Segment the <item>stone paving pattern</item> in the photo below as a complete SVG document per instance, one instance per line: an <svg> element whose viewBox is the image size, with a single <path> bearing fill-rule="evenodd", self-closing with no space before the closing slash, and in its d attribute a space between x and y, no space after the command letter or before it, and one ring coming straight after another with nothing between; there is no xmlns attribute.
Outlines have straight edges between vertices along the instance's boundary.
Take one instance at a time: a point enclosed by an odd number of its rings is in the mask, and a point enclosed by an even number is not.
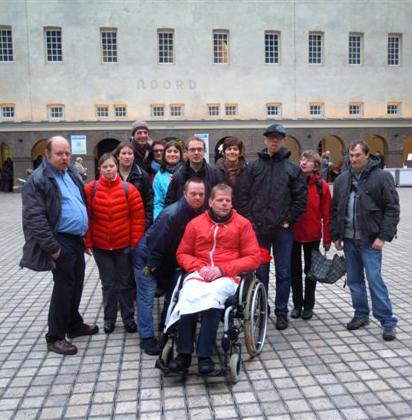
<svg viewBox="0 0 412 420"><path fill-rule="evenodd" d="M383 273L389 288L395 313L400 319L397 340L389 343L382 341L380 327L374 319L367 328L352 332L346 331L345 324L352 316L349 292L341 280L336 285L318 285L315 317L311 321L291 320L289 329L280 332L275 329L274 320L270 319L266 346L259 357L249 360L244 348L242 373L239 383L233 386L223 378L203 378L196 375L196 368L183 385L178 378L163 377L154 367L155 358L143 354L139 347L138 334L126 334L120 322L112 335L99 334L72 340L79 348L78 355L63 357L46 351L45 338L49 299L52 288L51 273L37 273L18 268L23 240L21 229L21 207L19 194L0 194L0 258L1 270L0 293L0 419L98 418L103 419L236 419L345 419L412 418L412 319L411 315L412 283L411 279L412 265L412 189L400 189L402 217L397 240L385 246ZM97 269L92 258L88 257L86 278L81 308L85 321L103 326L102 298ZM274 284L272 275L270 296L271 306L274 307ZM159 314L159 301L155 309Z"/></svg>

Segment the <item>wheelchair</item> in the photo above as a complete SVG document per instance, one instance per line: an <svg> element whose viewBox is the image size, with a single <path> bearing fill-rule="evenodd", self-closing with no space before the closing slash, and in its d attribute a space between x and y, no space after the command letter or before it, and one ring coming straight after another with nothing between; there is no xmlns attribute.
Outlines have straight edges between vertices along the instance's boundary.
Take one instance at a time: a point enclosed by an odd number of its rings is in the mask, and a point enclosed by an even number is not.
<svg viewBox="0 0 412 420"><path fill-rule="evenodd" d="M236 293L226 300L222 318L223 326L221 345L224 354L220 359L222 367L209 376L226 376L234 385L239 379L241 368L241 353L242 347L240 338L243 333L247 352L251 358L261 353L265 342L267 329L268 313L267 293L265 287L256 277L254 273L241 273L240 280ZM173 374L168 367L169 362L174 358L176 335L176 324L173 324L168 330L165 326L159 341L161 350L159 357L156 362L155 367L159 369L166 375ZM185 274L180 274L172 294L169 306L168 306L165 325L167 325L174 308L179 298L179 293L182 286ZM186 373L179 375L185 377Z"/></svg>

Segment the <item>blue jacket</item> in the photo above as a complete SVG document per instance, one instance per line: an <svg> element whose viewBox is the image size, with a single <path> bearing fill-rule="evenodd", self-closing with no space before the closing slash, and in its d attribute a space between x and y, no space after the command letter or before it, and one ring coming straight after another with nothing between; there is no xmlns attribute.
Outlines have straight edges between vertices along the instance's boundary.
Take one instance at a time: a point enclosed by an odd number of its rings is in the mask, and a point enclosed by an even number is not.
<svg viewBox="0 0 412 420"><path fill-rule="evenodd" d="M172 175L171 173L166 170L161 170L157 172L153 182L154 200L153 219L156 220L159 215L165 207L165 201L168 188Z"/></svg>

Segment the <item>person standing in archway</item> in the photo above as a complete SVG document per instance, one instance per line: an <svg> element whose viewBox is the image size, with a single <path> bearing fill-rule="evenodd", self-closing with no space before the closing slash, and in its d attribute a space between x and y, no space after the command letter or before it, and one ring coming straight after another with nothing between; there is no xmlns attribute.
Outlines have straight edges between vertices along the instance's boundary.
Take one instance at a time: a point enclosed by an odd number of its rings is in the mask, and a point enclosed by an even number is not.
<svg viewBox="0 0 412 420"><path fill-rule="evenodd" d="M322 154L321 167L321 175L323 179L327 182L328 182L330 168L332 164L329 150L327 150Z"/></svg>

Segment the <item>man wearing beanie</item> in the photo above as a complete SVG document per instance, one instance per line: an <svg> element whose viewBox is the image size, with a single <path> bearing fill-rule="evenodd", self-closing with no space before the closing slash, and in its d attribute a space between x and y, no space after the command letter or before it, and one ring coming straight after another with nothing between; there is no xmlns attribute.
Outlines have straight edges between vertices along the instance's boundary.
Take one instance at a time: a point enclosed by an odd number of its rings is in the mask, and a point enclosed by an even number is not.
<svg viewBox="0 0 412 420"><path fill-rule="evenodd" d="M274 260L276 272L276 296L275 301L276 329L281 330L288 328L287 313L291 282L291 261L293 237L292 232L292 225L306 208L306 183L303 173L298 166L289 161L290 152L285 147L286 132L283 126L279 124L273 124L266 129L263 135L266 148L258 153L258 159L249 165L243 173L239 182L239 193L238 200L239 212L250 220L254 226L260 246L268 250L273 249ZM269 282L269 263L261 265L256 272L257 276L264 284L267 291Z"/></svg>
<svg viewBox="0 0 412 420"><path fill-rule="evenodd" d="M153 158L152 149L151 144L149 138L149 129L147 123L144 121L135 121L132 126L132 132L130 140L133 146L135 157L136 163L148 173L151 174L151 162Z"/></svg>

